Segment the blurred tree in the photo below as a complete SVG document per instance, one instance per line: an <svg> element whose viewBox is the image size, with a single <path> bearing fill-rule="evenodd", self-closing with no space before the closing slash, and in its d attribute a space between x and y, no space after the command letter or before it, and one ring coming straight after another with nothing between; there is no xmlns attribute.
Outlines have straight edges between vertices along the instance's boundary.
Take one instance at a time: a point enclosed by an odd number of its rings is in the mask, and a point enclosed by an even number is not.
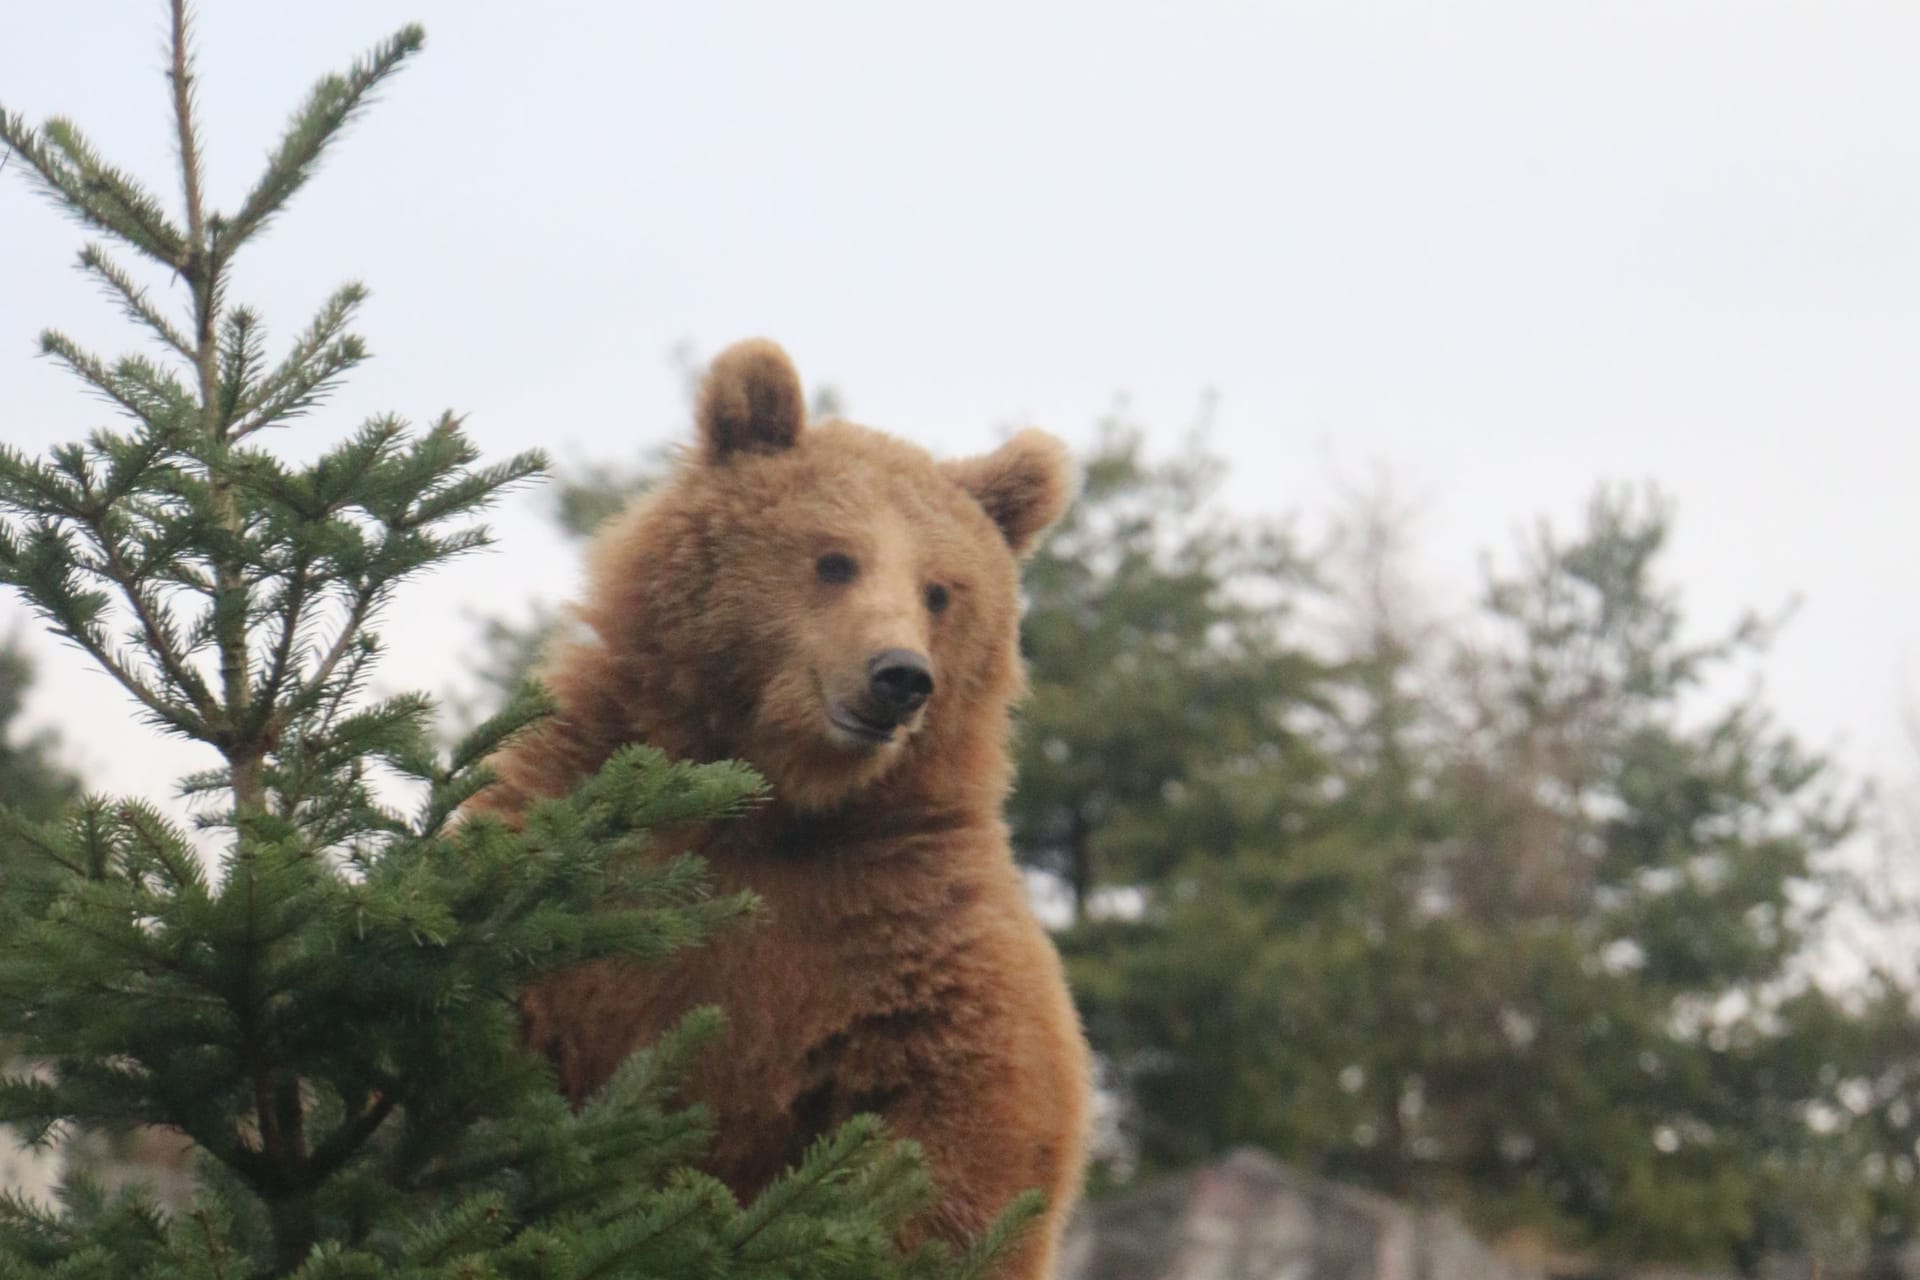
<svg viewBox="0 0 1920 1280"><path fill-rule="evenodd" d="M1021 709L1017 786L1008 814L1022 860L1065 881L1078 919L1102 886L1128 889L1163 879L1190 856L1226 857L1250 831L1278 852L1304 835L1326 770L1311 728L1328 707L1327 670L1291 633L1297 599L1312 588L1311 573L1284 528L1229 519L1214 500L1225 469L1196 443L1174 460L1152 464L1144 456L1141 432L1109 418L1087 455L1081 496L1024 570L1027 612L1022 635L1032 693Z"/></svg>
<svg viewBox="0 0 1920 1280"><path fill-rule="evenodd" d="M0 644L0 807L24 815L28 820L44 822L55 818L77 791L77 782L55 759L56 738L46 729L29 735L19 729L33 668L17 639ZM0 829L0 884L33 866L25 851L4 829ZM0 1171L4 1170L12 1143L10 1134L0 1130ZM7 1045L0 1041L0 1066L5 1066L10 1055Z"/></svg>
<svg viewBox="0 0 1920 1280"><path fill-rule="evenodd" d="M1853 830L1857 808L1824 760L1805 751L1752 691L1711 706L1709 686L1764 648L1770 628L1751 616L1711 643L1687 643L1678 596L1655 576L1671 515L1659 498L1605 490L1593 500L1582 536L1563 543L1542 528L1513 575L1491 581L1483 609L1495 637L1460 652L1458 747L1447 763L1446 792L1457 813L1454 837L1436 846L1432 873L1449 910L1525 961L1560 948L1573 960L1558 988L1576 1002L1554 1006L1538 981L1508 994L1494 1011L1507 1027L1526 1029L1502 1074L1501 1096L1484 1100L1474 1172L1481 1193L1545 1199L1611 1251L1708 1259L1745 1250L1760 1207L1747 1114L1766 1099L1731 1088L1722 1058L1737 1037L1755 1051L1766 1044L1776 994L1797 979L1826 859ZM1567 1097L1592 1097L1591 1113L1568 1113Z"/></svg>
<svg viewBox="0 0 1920 1280"><path fill-rule="evenodd" d="M1068 939L1091 1030L1122 1083L1145 1166L1176 1165L1244 1140L1396 1194L1454 1199L1490 1226L1527 1224L1611 1256L1720 1261L1803 1240L1810 1220L1783 1205L1788 1191L1805 1193L1818 1141L1804 1113L1834 1083L1793 1079L1755 1064L1814 1046L1776 1015L1810 922L1794 894L1818 885L1818 861L1848 833L1853 815L1823 762L1805 753L1751 695L1709 714L1698 705L1707 683L1762 644L1766 630L1750 621L1711 645L1685 644L1679 603L1655 576L1669 521L1663 505L1610 491L1596 498L1581 537L1562 543L1543 530L1516 573L1490 580L1474 643L1452 642L1393 614L1381 528L1355 530L1363 556L1339 567L1349 613L1344 660L1320 698L1338 711L1312 734L1322 764L1316 788L1291 793L1289 826L1251 822L1226 847L1171 821L1138 920L1088 923ZM1761 1176L1764 1155L1799 1180Z"/></svg>
<svg viewBox="0 0 1920 1280"><path fill-rule="evenodd" d="M19 727L32 677L32 664L16 640L0 645L0 804L37 821L56 815L77 791L77 780L56 761L57 737L48 729L26 736Z"/></svg>

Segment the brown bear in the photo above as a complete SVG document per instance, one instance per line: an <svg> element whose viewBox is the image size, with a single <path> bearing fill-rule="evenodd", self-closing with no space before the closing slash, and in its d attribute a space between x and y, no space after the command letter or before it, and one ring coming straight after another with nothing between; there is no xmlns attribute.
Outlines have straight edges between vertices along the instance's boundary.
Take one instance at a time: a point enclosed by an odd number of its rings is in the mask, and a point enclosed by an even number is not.
<svg viewBox="0 0 1920 1280"><path fill-rule="evenodd" d="M840 421L807 426L799 377L778 345L752 340L725 351L709 370L698 405L699 444L663 486L609 522L594 542L578 637L559 646L542 669L559 713L494 757L498 780L475 804L512 818L534 797L563 793L625 743L646 742L679 759L747 761L771 783L772 799L745 817L708 825L662 843L706 858L719 890L751 889L765 904L761 919L658 968L598 964L551 980L524 997L528 1039L555 1060L563 1088L576 1103L598 1090L625 1057L703 1003L722 1007L729 1027L688 1088L718 1121L711 1169L744 1197L796 1161L810 1141L856 1113L873 1112L926 1149L939 1198L923 1229L958 1241L984 1226L1022 1189L1039 1188L1049 1200L1045 1220L1004 1274L1011 1280L1045 1276L1083 1173L1089 1057L1055 949L1030 910L1001 815L1009 783L1009 713L1024 685L1018 646L1018 561L1071 499L1071 467L1054 438L1026 431L986 456L941 463L908 442Z"/></svg>

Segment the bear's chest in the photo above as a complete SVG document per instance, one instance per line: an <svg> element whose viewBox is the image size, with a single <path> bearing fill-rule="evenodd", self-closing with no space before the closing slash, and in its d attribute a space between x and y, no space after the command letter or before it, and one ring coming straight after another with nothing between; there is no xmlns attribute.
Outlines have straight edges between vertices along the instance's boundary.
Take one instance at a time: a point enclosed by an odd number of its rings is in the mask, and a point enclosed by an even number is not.
<svg viewBox="0 0 1920 1280"><path fill-rule="evenodd" d="M684 956L670 984L673 1003L683 1008L712 1003L727 1013L726 1074L751 1082L781 1081L778 1093L797 1098L830 1077L857 1089L883 1090L923 1072L929 1058L952 1052L973 1023L995 914L962 849L943 841L908 850L890 849L887 857L712 858L717 889L753 892L762 904L758 920Z"/></svg>

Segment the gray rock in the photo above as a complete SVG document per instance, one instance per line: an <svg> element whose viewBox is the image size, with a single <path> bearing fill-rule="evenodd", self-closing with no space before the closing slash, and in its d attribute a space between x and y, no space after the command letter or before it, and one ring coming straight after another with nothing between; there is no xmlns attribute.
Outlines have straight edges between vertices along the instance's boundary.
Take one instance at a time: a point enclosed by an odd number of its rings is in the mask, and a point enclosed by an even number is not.
<svg viewBox="0 0 1920 1280"><path fill-rule="evenodd" d="M1212 1164L1129 1193L1084 1205L1065 1242L1056 1280L1543 1280L1541 1275L1506 1264L1480 1244L1451 1213L1413 1208L1289 1169L1258 1150L1241 1149Z"/></svg>

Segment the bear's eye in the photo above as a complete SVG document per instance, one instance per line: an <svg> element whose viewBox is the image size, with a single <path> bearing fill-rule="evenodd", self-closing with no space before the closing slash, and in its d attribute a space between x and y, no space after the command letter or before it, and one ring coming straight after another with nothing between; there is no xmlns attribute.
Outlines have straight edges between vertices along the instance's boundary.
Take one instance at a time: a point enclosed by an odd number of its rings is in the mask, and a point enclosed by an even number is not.
<svg viewBox="0 0 1920 1280"><path fill-rule="evenodd" d="M949 604L950 594L946 586L937 583L928 585L925 592L925 601L927 609L932 613L939 614L943 612Z"/></svg>
<svg viewBox="0 0 1920 1280"><path fill-rule="evenodd" d="M820 557L816 563L816 572L822 582L834 584L843 584L852 582L858 575L858 564L850 557L841 553L829 553Z"/></svg>

